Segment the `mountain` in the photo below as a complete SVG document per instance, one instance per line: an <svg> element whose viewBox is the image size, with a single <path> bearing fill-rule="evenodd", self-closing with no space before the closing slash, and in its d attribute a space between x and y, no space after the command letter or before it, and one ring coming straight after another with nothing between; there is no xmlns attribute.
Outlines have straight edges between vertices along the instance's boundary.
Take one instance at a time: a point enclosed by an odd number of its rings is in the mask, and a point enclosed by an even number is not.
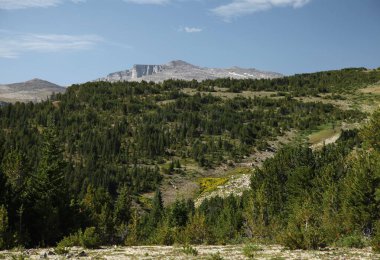
<svg viewBox="0 0 380 260"><path fill-rule="evenodd" d="M16 101L25 102L30 102L28 101L37 102L46 99L54 93L61 93L65 92L66 88L60 86L50 82L44 80L38 79L33 79L28 81L19 83L8 84L4 85L0 85L0 101L11 102L18 102Z"/></svg>
<svg viewBox="0 0 380 260"><path fill-rule="evenodd" d="M130 69L112 73L105 77L95 81L106 81L110 82L125 81L140 81L144 80L146 81L161 82L165 80L172 79L192 80L194 79L200 81L208 79L225 78L247 79L276 78L284 76L278 73L261 71L251 68L247 69L238 67L234 67L225 69L221 68L209 68L196 66L180 60L176 60L162 65L135 65Z"/></svg>

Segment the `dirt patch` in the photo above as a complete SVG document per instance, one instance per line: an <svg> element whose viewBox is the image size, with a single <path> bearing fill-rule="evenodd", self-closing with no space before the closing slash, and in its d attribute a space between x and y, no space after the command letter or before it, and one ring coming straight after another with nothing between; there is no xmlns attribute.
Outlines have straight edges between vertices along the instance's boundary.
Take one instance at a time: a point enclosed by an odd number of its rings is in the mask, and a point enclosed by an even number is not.
<svg viewBox="0 0 380 260"><path fill-rule="evenodd" d="M164 204L166 206L174 203L176 199L191 199L195 197L199 190L199 186L197 182L197 178L198 174L186 173L186 176L181 175L177 175L167 176L163 182L161 190L163 198Z"/></svg>
<svg viewBox="0 0 380 260"><path fill-rule="evenodd" d="M359 90L360 92L365 93L369 93L376 94L380 95L380 82L379 84L373 85Z"/></svg>

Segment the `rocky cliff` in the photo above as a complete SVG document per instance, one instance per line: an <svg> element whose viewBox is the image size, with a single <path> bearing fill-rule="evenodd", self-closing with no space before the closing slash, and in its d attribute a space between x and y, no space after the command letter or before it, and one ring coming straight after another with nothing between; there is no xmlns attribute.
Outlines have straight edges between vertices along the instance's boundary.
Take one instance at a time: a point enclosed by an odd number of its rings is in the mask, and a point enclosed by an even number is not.
<svg viewBox="0 0 380 260"><path fill-rule="evenodd" d="M261 71L252 68L248 69L235 67L225 69L221 68L208 68L196 66L180 60L176 60L162 65L134 65L131 69L112 73L105 77L97 80L98 81L106 81L110 82L125 81L139 81L143 80L148 81L161 82L165 80L172 79L192 80L194 79L199 81L208 79L225 78L250 79L271 78L281 77L282 75L278 73Z"/></svg>

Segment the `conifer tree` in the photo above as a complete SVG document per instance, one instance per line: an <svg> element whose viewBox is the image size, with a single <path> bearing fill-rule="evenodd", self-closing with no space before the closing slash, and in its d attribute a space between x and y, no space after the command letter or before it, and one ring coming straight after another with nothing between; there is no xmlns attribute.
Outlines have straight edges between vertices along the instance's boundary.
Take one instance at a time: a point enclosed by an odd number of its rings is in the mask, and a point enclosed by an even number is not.
<svg viewBox="0 0 380 260"><path fill-rule="evenodd" d="M152 209L150 215L151 221L152 219L151 223L152 223L154 227L156 225L153 223L156 223L160 221L163 215L163 209L164 211L163 205L162 194L158 187L155 193L152 204Z"/></svg>
<svg viewBox="0 0 380 260"><path fill-rule="evenodd" d="M33 227L31 231L32 235L39 238L34 241L40 241L44 245L49 245L55 242L60 237L64 231L64 222L68 220L63 217L69 212L68 206L69 204L67 194L67 190L64 177L64 168L66 164L63 158L63 154L61 146L58 139L57 131L52 121L49 119L47 128L43 131L43 143L41 151L41 156L36 174L33 179L34 199L35 199L34 210L35 216L38 220L31 223Z"/></svg>

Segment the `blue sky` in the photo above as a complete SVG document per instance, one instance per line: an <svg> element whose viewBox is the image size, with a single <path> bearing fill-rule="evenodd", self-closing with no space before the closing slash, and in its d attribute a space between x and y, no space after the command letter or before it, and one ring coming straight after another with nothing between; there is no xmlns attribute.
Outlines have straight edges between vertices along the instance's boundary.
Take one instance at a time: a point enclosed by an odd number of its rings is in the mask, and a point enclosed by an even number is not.
<svg viewBox="0 0 380 260"><path fill-rule="evenodd" d="M171 60L180 59L199 66L216 67L250 67L278 72L289 75L295 73L363 66L370 68L380 67L380 0L375 0L0 0L0 84L23 81L38 77L63 85L67 85L92 80L112 72L129 68L134 64L162 64Z"/></svg>

